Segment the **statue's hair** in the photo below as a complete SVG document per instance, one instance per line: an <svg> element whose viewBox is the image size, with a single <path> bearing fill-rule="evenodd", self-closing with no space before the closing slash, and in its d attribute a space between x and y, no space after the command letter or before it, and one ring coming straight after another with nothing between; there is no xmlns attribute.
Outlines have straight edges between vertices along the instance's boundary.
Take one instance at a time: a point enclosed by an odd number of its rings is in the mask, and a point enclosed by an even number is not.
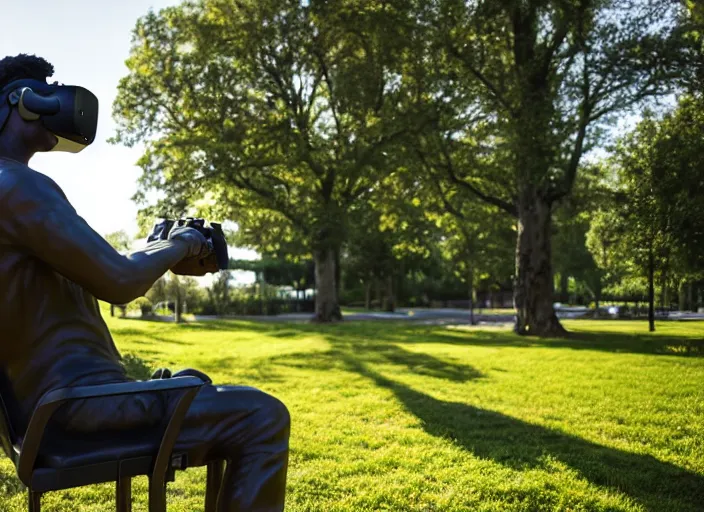
<svg viewBox="0 0 704 512"><path fill-rule="evenodd" d="M54 66L44 59L34 55L20 54L16 56L8 56L0 60L0 89L13 81L23 79L33 79L43 81L54 74Z"/></svg>

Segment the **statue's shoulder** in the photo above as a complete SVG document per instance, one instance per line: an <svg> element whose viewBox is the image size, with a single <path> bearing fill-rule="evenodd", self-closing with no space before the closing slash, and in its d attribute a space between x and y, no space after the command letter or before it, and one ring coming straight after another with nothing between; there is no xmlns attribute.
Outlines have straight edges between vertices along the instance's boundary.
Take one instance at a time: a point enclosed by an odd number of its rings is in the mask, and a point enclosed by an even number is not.
<svg viewBox="0 0 704 512"><path fill-rule="evenodd" d="M56 182L49 177L33 169L28 166L18 162L6 160L0 158L0 197L6 200L10 200L14 198L21 199L22 197L38 199L46 199L50 197L65 198L65 195Z"/></svg>

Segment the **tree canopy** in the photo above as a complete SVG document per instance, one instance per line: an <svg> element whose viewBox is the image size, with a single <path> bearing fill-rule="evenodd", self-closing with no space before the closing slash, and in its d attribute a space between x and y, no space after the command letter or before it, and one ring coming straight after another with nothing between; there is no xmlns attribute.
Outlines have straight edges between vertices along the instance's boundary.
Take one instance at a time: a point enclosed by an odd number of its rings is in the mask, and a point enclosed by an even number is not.
<svg viewBox="0 0 704 512"><path fill-rule="evenodd" d="M467 2L459 0L302 2L298 0L195 0L143 16L134 30L127 75L121 80L113 111L118 127L114 142L145 145L139 191L142 218L190 215L237 222L237 243L262 252L265 261L314 262L317 320L327 321L341 318L338 300L342 262L352 282L384 282L390 302L407 275L442 259L456 279L470 285L512 279L520 334L564 335L553 309L554 276L576 279L597 303L603 287L636 270L612 264L613 241L622 234L612 221L627 214L626 228L640 227L630 239L637 249L651 216L667 211L669 237L661 242L674 250L664 259L698 267L697 250L685 250L701 221L687 213L698 199L695 135L699 125L697 92L676 114L652 125L654 136L645 141L646 125L620 146L619 192L639 204L613 201L601 183L613 169L583 161L583 155L604 143L606 131L621 114L637 112L657 99L697 83L693 78L701 64L700 13L695 3L663 0L514 0ZM646 158L657 189L643 190L635 162ZM662 198L676 196L681 207L667 206ZM688 197L676 180L692 183Z"/></svg>
<svg viewBox="0 0 704 512"><path fill-rule="evenodd" d="M385 149L425 120L414 108L414 97L407 88L402 55L412 40L410 11L400 11L384 2L335 2L261 1L203 0L148 14L137 23L128 67L131 73L121 81L113 112L120 126L116 140L128 144L145 141L147 149L140 163L143 170L140 199L146 190L157 189L164 193L159 204L151 208L161 214L180 215L190 207L238 221L243 229L262 218L287 227L313 253L318 270L319 315L322 320L339 315L333 281L335 256L346 235L347 213L351 205L367 192L385 171Z"/></svg>
<svg viewBox="0 0 704 512"><path fill-rule="evenodd" d="M680 25L683 4L666 0L642 1L574 1L512 0L497 2L467 2L456 0L429 1L423 15L436 68L423 80L432 98L442 106L438 131L419 139L421 157L439 180L500 208L518 218L517 263L515 285L518 333L563 334L552 307L551 222L554 202L571 194L583 154L600 140L601 129L616 114L641 105L650 98L672 92L682 76L683 67L696 57Z"/></svg>

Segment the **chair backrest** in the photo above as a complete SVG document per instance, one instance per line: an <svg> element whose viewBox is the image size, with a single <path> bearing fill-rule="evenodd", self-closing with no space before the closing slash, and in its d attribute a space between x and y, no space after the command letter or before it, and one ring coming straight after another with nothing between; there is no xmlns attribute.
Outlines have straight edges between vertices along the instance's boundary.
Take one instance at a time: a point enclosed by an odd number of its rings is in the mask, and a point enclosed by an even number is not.
<svg viewBox="0 0 704 512"><path fill-rule="evenodd" d="M20 414L19 408L12 406L17 404L12 387L10 382L2 368L0 368L0 445L8 457L12 458L13 446L19 443L19 438L16 430L12 425L16 426L21 423L21 418L12 416L12 414Z"/></svg>

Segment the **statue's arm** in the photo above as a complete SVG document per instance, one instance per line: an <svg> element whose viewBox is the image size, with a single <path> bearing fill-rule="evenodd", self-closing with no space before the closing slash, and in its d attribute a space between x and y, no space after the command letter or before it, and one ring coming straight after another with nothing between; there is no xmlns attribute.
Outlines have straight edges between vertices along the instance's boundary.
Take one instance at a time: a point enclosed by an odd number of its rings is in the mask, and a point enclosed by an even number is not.
<svg viewBox="0 0 704 512"><path fill-rule="evenodd" d="M22 247L49 265L56 271L83 287L99 299L116 304L124 304L144 295L156 280L185 257L189 250L188 243L178 240L168 240L151 243L143 249L128 255L120 254L85 222L65 198L58 191L30 190L12 194L13 200L3 208L13 217L3 231L13 245Z"/></svg>

